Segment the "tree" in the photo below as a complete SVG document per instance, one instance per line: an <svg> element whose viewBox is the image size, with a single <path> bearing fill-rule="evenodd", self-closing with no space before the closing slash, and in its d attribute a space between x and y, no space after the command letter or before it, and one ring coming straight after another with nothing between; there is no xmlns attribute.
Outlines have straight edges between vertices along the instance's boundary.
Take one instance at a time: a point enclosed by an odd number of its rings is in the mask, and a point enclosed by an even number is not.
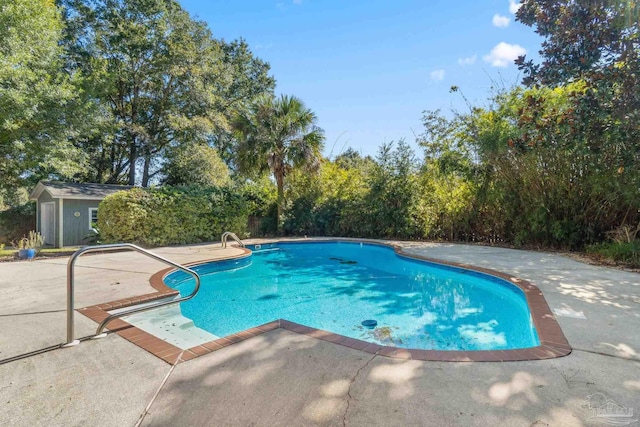
<svg viewBox="0 0 640 427"><path fill-rule="evenodd" d="M0 199L3 195L7 202L12 200L15 189L50 173L73 174L78 168L79 155L67 141L68 127L67 116L74 98L70 77L63 72L60 58L62 51L58 45L62 26L59 12L53 3L47 0L0 0L0 93Z"/></svg>
<svg viewBox="0 0 640 427"><path fill-rule="evenodd" d="M640 5L636 0L595 0L589 1L525 0L517 14L517 19L526 25L532 26L544 39L540 53L543 63L537 64L525 57L519 58L516 62L525 75L524 83L531 87L545 85L556 87L573 83L583 85L583 90L577 91L569 99L571 108L566 118L574 123L572 136L575 143L580 144L595 155L602 152L617 153L616 158L611 160L613 168L638 169L640 158L640 25L639 15Z"/></svg>
<svg viewBox="0 0 640 427"><path fill-rule="evenodd" d="M286 175L294 168L301 167L309 171L318 170L324 139L323 130L316 126L317 116L296 97L283 95L279 98L264 97L254 104L248 112L238 115L234 124L238 139L237 152L240 169L247 172L254 171L262 172L268 170L273 174L277 188L277 232L282 233L282 217L284 205L284 185Z"/></svg>
<svg viewBox="0 0 640 427"><path fill-rule="evenodd" d="M541 65L522 57L517 60L520 69L525 71L525 85L542 84L556 85L582 79L602 78L601 73L613 73L610 77L634 80L639 77L630 75L628 71L637 70L640 66L638 62L640 51L640 23L638 19L640 6L636 0L595 0L585 1L563 0L524 0L516 16L519 21L528 26L535 26L536 32L545 39L539 52L543 60Z"/></svg>
<svg viewBox="0 0 640 427"><path fill-rule="evenodd" d="M371 168L368 179L371 188L365 199L365 212L370 226L369 235L373 237L377 236L392 237L416 237L415 209L417 198L416 166L415 155L412 149L405 141L401 140L394 149L394 142L380 145L375 165Z"/></svg>
<svg viewBox="0 0 640 427"><path fill-rule="evenodd" d="M438 109L433 111L424 111L422 120L425 133L418 135L416 142L425 150L425 165L438 168L443 173L455 172L471 175L473 168L472 140L474 136L469 119L474 115L455 113L453 118L449 119L445 118Z"/></svg>
<svg viewBox="0 0 640 427"><path fill-rule="evenodd" d="M375 162L373 158L368 155L364 157L357 151L350 147L342 153L338 155L334 158L333 163L344 169L349 169L360 168L364 170L367 168L372 166Z"/></svg>
<svg viewBox="0 0 640 427"><path fill-rule="evenodd" d="M589 191L599 194L592 209L599 215L608 215L607 221L597 220L592 228L596 237L606 231L599 227L605 224L610 227L638 222L640 205L638 190L640 186L640 23L638 19L640 6L636 0L594 0L590 1L524 0L516 18L526 25L532 26L544 39L540 53L542 61L539 65L524 57L519 58L516 62L525 75L524 83L533 89L525 97L525 102L520 111L519 127L524 130L522 139L516 143L531 150L540 145L554 149L548 151L551 158L558 158L563 155L572 160L568 167L580 181L588 183ZM582 215L587 209L579 209ZM579 200L589 200L583 196Z"/></svg>
<svg viewBox="0 0 640 427"><path fill-rule="evenodd" d="M187 143L203 144L212 142L218 133L230 130L228 119L239 104L250 101L259 93L270 92L275 82L268 75L269 65L253 57L243 41L228 43L214 39L205 23L194 20L173 0L136 1L132 0L63 0L67 30L65 41L68 67L82 72L86 77L86 90L89 97L97 104L109 132L96 132L75 141L77 145L92 148L93 177L100 181L148 185L161 171L163 158L172 147Z"/></svg>
<svg viewBox="0 0 640 427"><path fill-rule="evenodd" d="M247 112L251 104L263 95L271 94L275 85L275 79L268 74L270 69L269 64L253 56L246 41L240 39L228 43L219 41L223 55L224 72L217 86L221 92L221 104L217 107L224 113L226 121L232 122L234 117L240 112ZM224 126L220 128L212 138L211 142L225 162L232 166L236 166L235 142L233 128Z"/></svg>
<svg viewBox="0 0 640 427"><path fill-rule="evenodd" d="M202 144L196 145L191 144L184 147L178 147L170 151L168 157L167 161L163 167L166 177L164 181L165 184L174 186L179 185L198 185L208 187L221 187L230 184L231 180L228 167L220 157L217 150L207 145Z"/></svg>
<svg viewBox="0 0 640 427"><path fill-rule="evenodd" d="M336 161L323 160L318 175L310 175L301 170L294 170L289 176L287 183L287 214L284 226L287 233L302 235L356 237L362 237L366 227L366 212L364 212L364 199L368 191L367 176L367 169L362 161L344 167Z"/></svg>

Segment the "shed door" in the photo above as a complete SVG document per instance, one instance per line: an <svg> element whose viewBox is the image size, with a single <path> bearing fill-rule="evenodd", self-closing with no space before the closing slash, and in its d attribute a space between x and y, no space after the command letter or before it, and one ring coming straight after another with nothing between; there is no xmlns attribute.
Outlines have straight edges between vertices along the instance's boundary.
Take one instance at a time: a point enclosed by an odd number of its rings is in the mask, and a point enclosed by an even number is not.
<svg viewBox="0 0 640 427"><path fill-rule="evenodd" d="M55 246L55 203L53 202L41 203L42 214L41 219L41 233L44 239L45 244Z"/></svg>

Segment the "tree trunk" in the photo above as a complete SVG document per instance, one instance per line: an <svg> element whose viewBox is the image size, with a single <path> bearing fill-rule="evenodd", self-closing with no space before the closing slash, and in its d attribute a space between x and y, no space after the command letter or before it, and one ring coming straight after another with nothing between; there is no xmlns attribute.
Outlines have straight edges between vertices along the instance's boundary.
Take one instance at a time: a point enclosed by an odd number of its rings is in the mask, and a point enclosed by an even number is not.
<svg viewBox="0 0 640 427"><path fill-rule="evenodd" d="M118 159L117 161L116 150L116 144L112 142L110 152L110 175L108 179L107 178L107 183L111 182L116 180L115 176L116 174L116 170Z"/></svg>
<svg viewBox="0 0 640 427"><path fill-rule="evenodd" d="M100 151L100 158L98 162L95 180L96 183L103 183L105 173L106 173L108 168L107 163L107 152L106 147L102 144L98 144L96 149Z"/></svg>
<svg viewBox="0 0 640 427"><path fill-rule="evenodd" d="M138 131L133 127L137 122L137 103L139 92L139 88L136 82L133 87L133 97L131 101L131 110L130 121L131 127L129 130L131 137L129 175L129 185L135 185L136 171L136 162L139 154L137 149L138 137L137 139ZM134 80L136 77L134 73Z"/></svg>
<svg viewBox="0 0 640 427"><path fill-rule="evenodd" d="M282 171L274 171L274 175L276 180L277 188L277 214L276 216L277 232L278 236L283 234L283 227L282 218L284 203L284 175Z"/></svg>
<svg viewBox="0 0 640 427"><path fill-rule="evenodd" d="M149 154L145 154L144 164L142 182L142 187L148 187L149 183L150 176L149 172L151 160L151 155Z"/></svg>
<svg viewBox="0 0 640 427"><path fill-rule="evenodd" d="M128 184L132 186L135 185L136 163L137 158L136 139L134 135L130 143L129 164L129 180Z"/></svg>

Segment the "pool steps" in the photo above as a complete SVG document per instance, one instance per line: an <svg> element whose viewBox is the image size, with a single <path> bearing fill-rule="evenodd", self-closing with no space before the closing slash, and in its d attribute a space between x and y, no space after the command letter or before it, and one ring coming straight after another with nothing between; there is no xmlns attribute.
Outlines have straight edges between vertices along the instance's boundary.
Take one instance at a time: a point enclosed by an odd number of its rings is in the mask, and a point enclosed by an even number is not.
<svg viewBox="0 0 640 427"><path fill-rule="evenodd" d="M173 305L146 312L138 313L126 316L121 319L161 339L182 349L186 349L221 338L217 336L197 327L192 320L183 316L180 309L179 305Z"/></svg>

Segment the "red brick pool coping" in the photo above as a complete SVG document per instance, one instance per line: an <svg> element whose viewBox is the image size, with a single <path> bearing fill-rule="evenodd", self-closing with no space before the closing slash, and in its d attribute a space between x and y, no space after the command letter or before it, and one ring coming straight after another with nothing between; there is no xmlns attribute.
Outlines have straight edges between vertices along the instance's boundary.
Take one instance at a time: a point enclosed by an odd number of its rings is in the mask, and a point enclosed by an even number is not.
<svg viewBox="0 0 640 427"><path fill-rule="evenodd" d="M451 351L408 349L380 345L313 328L282 319L277 320L258 326L184 350L177 347L120 319L115 319L108 324L108 329L172 365L180 363L279 328L368 353L394 358L427 361L460 362L488 362L540 360L562 357L570 354L572 350L569 344L539 288L529 282L495 270L459 263L440 260L407 253L399 246L372 240L333 239L313 240L307 239L303 242L353 241L392 247L398 256L476 271L500 278L518 287L524 292L540 342L539 346L529 348L505 350ZM87 307L77 310L82 314L97 322L101 322L109 315L108 311L155 300L177 296L179 292L166 286L163 278L176 269L168 268L151 275L149 282L156 292L135 297ZM247 257L252 252L245 248L243 254L223 259L198 261L186 265L191 266L209 262L222 261Z"/></svg>

